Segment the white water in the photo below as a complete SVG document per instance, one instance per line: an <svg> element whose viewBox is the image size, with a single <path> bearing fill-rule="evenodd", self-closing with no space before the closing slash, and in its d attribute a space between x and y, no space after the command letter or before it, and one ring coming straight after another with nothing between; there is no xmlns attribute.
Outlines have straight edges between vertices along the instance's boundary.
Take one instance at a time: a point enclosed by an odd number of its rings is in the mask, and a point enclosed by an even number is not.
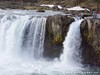
<svg viewBox="0 0 100 75"><path fill-rule="evenodd" d="M38 59L41 57L42 57L43 51L44 40L45 36L45 32L46 18L40 17L42 18L33 17L35 18L31 19L31 21L29 25L31 26L27 26L28 31L27 29L26 33L28 34L25 34L24 41L24 46L23 48L26 56L27 55L29 54L29 56L31 52L31 57L32 57ZM34 54L34 57L33 56Z"/></svg>
<svg viewBox="0 0 100 75"><path fill-rule="evenodd" d="M64 45L63 54L61 55L61 59L60 57L62 63L66 65L69 65L70 67L74 66L72 67L80 67L81 65L81 54L79 53L81 53L80 49L81 41L80 26L80 24L82 21L83 20L78 20L76 21L71 24L68 32L64 42L63 45Z"/></svg>
<svg viewBox="0 0 100 75"><path fill-rule="evenodd" d="M24 15L32 16L36 16L34 17L39 16L44 16L42 17L46 16L49 16L59 14L64 14L64 13L57 11L48 10L44 12L40 13L42 12L35 12L38 10L26 10L12 9L13 10L9 9L4 10L0 9L0 16L5 15L10 15L15 14L13 15L18 15L23 16L21 15L25 16Z"/></svg>
<svg viewBox="0 0 100 75"><path fill-rule="evenodd" d="M1 19L0 24L1 25L0 28L1 26L0 33L0 53L4 55L5 57L6 55L8 59L9 56L9 58L14 57L23 57L27 52L27 56L30 55L29 58L36 58L36 59L41 57L43 53L43 46L44 42L45 28L46 18L41 17L41 18L36 17L22 16L21 17L17 16L5 16ZM28 28L28 31L26 31L30 33L29 34L25 34L26 28ZM27 41L27 44L26 46L25 44L23 48L23 46L24 42L23 44L24 41ZM24 37L24 35L27 39L27 40L25 39L23 42Z"/></svg>
<svg viewBox="0 0 100 75"><path fill-rule="evenodd" d="M79 53L78 51L81 41L81 40L76 42L75 40L80 39L80 35L79 28L81 21L81 20L74 22L71 25L68 33L66 38L69 38L64 41L69 43L65 44L67 43L64 43L64 51L62 55L63 59L60 61L56 60L52 61L47 61L42 58L43 59L38 59L42 57L43 51L43 47L45 36L45 28L46 18L44 17L34 17L26 15L26 16L13 15L9 16L10 15L6 15L0 18L0 75L66 75L68 72L68 75L72 72L80 71L81 67L79 64L80 60L80 58L78 58L77 60L75 56L75 61L72 55L74 55L74 54L78 56L80 54L76 54ZM74 62L74 65L76 65L75 63L78 62L77 66L75 66L74 67L72 62ZM77 34L77 37L74 36ZM69 50L65 49L68 48L69 48ZM72 38L71 40L70 38L71 36ZM71 47L69 46L74 45ZM79 59L79 61L77 61L78 59ZM68 41L69 39L69 42Z"/></svg>

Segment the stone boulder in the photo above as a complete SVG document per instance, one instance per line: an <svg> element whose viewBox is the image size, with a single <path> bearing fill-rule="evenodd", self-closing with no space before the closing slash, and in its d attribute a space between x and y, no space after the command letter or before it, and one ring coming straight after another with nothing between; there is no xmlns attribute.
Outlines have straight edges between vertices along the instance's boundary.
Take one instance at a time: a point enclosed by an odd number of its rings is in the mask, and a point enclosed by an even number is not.
<svg viewBox="0 0 100 75"><path fill-rule="evenodd" d="M55 57L59 57L62 51L63 47L63 42L68 31L69 25L75 20L73 18L69 17L68 17L65 15L53 15L55 16L50 16L47 18L46 27L46 31L44 45L44 57L55 58Z"/></svg>
<svg viewBox="0 0 100 75"><path fill-rule="evenodd" d="M53 8L54 11L59 11L60 10L56 4Z"/></svg>
<svg viewBox="0 0 100 75"><path fill-rule="evenodd" d="M35 12L45 12L45 10L41 9L40 9Z"/></svg>
<svg viewBox="0 0 100 75"><path fill-rule="evenodd" d="M83 63L85 64L89 64L93 66L93 65L98 66L100 66L100 19L88 19L84 20L81 24L80 28L81 28L82 42L82 49L83 47L82 51Z"/></svg>

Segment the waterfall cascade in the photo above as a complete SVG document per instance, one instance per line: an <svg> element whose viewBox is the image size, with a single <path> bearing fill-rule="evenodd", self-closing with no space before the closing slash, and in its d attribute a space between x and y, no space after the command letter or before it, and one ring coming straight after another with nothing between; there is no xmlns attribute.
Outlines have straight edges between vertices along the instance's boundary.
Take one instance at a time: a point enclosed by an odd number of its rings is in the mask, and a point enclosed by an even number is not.
<svg viewBox="0 0 100 75"><path fill-rule="evenodd" d="M80 49L81 41L80 28L80 24L82 21L83 20L78 20L74 22L70 25L70 27L66 37L65 36L65 40L63 44L64 45L63 54L61 55L61 59L60 57L62 63L66 65L69 65L70 67L74 66L72 67L76 66L77 68L80 64L81 60L81 54L79 53L81 53Z"/></svg>
<svg viewBox="0 0 100 75"><path fill-rule="evenodd" d="M82 20L79 20L72 23L69 30L65 40L64 43L64 48L63 53L60 58L61 60L61 62L57 60L58 61L53 61L39 60L39 58L41 58L43 54L43 47L45 36L45 30L46 18L44 17L33 17L28 15L24 16L14 15L6 15L0 18L0 75L36 75L44 75L45 73L48 75L67 75L62 73L64 70L68 70L70 68L66 67L65 66L65 65L69 65L69 67L72 67L75 65L78 65L79 68L80 64L79 66L80 62L80 50L79 50L81 42L80 31L80 24ZM28 62L28 60L24 61L17 61L17 58L33 59L33 60ZM65 64L64 65L63 67L61 63ZM37 58L38 60L38 61L36 60ZM75 66L76 67L78 66Z"/></svg>
<svg viewBox="0 0 100 75"><path fill-rule="evenodd" d="M4 53L7 57L10 56L10 57L17 56L15 57L20 56L22 57L22 55L24 56L27 52L27 56L32 56L30 57L35 58L37 59L41 57L42 56L43 48L44 38L45 32L45 28L46 18L43 17L39 18L41 17L37 17L21 16L3 16L5 17L1 18L0 23L0 29L1 27L0 32L0 52Z"/></svg>

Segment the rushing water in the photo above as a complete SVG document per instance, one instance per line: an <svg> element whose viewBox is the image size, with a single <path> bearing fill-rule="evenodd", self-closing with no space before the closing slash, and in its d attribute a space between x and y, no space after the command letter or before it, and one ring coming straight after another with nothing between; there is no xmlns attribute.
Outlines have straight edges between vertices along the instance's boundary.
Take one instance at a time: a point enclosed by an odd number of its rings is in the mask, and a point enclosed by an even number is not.
<svg viewBox="0 0 100 75"><path fill-rule="evenodd" d="M80 22L81 24L82 20L78 20L74 22L70 25L70 27L69 32L68 32L64 42L63 45L64 43L64 48L63 53L61 57L62 64L63 63L67 65L74 66L72 67L76 66L80 66L81 59L80 55L81 56L80 54L81 52L80 48L81 42L80 27Z"/></svg>
<svg viewBox="0 0 100 75"><path fill-rule="evenodd" d="M20 56L25 53L25 55L28 55L26 56L30 55L32 59L33 58L40 58L42 56L43 50L44 38L45 32L45 28L46 18L40 17L42 18L35 17L23 16L19 17L15 16L4 16L1 20L1 29L0 33L1 31L0 40L0 48L1 52L3 52L7 57L10 56L12 57L13 55L17 57L18 56ZM25 33L27 34L24 34Z"/></svg>
<svg viewBox="0 0 100 75"><path fill-rule="evenodd" d="M24 46L23 49L25 53L25 55L26 55L30 54L32 58L39 59L41 56L42 58L43 50L44 40L45 36L45 32L46 18L43 17L39 18L35 17L31 19L30 22L29 24L28 22L28 25L25 31L24 38L21 39L24 39L23 42L24 45L22 46Z"/></svg>
<svg viewBox="0 0 100 75"><path fill-rule="evenodd" d="M53 12L50 14L48 13L51 13L51 11L43 13L38 13L34 11L30 11L12 10L7 10L9 11L4 10L0 10L1 15L0 18L0 75L99 75L98 71L100 70L98 68L94 69L97 71L95 71L90 68L83 68L83 66L81 63L81 55L80 46L81 42L80 29L80 24L82 20L78 20L74 22L71 24L68 32L65 38L64 45L63 53L62 53L59 61L56 57L53 61L48 61L42 57L43 53L43 47L45 36L46 18L47 15L61 14L58 12ZM89 70L92 73L88 73Z"/></svg>

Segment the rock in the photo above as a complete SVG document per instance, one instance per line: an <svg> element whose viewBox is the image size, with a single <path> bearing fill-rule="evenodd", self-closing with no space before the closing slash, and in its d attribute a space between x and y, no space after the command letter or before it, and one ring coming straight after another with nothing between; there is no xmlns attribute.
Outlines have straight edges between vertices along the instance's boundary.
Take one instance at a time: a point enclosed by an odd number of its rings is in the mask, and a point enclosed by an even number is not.
<svg viewBox="0 0 100 75"><path fill-rule="evenodd" d="M54 11L59 11L60 10L56 4L53 8Z"/></svg>
<svg viewBox="0 0 100 75"><path fill-rule="evenodd" d="M69 26L74 20L73 18L68 17L65 15L53 15L55 16L50 16L47 18L46 27L46 31L44 45L44 56L47 57L53 58L58 57L59 57L59 56L61 53L63 48L63 44L62 44L64 40L68 30Z"/></svg>
<svg viewBox="0 0 100 75"><path fill-rule="evenodd" d="M97 66L100 66L100 19L88 19L84 21L83 21L81 25L81 29L82 41L82 47L83 47L82 51L83 63Z"/></svg>
<svg viewBox="0 0 100 75"><path fill-rule="evenodd" d="M45 10L41 9L40 9L36 12L45 12Z"/></svg>
<svg viewBox="0 0 100 75"><path fill-rule="evenodd" d="M79 16L82 18L87 17L91 17L93 15L90 13L81 13L83 12L79 13Z"/></svg>

